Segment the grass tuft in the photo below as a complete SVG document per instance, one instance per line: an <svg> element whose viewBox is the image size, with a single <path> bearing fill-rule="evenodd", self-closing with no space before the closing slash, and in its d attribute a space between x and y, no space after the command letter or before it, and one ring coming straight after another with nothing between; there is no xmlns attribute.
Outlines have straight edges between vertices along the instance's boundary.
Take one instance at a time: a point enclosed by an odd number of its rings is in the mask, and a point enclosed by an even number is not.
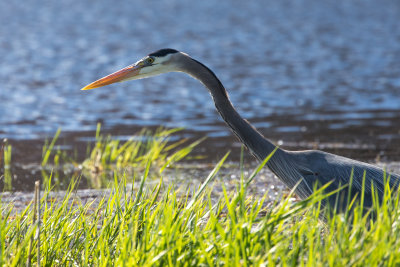
<svg viewBox="0 0 400 267"><path fill-rule="evenodd" d="M11 190L12 188L12 180L11 165L11 161L12 149L11 145L6 142L2 145L0 152L0 166L3 165L3 175L0 176L0 182L3 178L4 180L4 190Z"/></svg>
<svg viewBox="0 0 400 267"><path fill-rule="evenodd" d="M61 265L94 266L144 266L153 265L184 266L217 265L222 266L297 265L320 266L395 266L400 264L400 240L399 195L386 188L382 205L374 207L375 218L373 222L358 203L352 203L352 214L331 214L325 221L321 221L321 202L326 196L321 189L308 199L293 203L290 195L270 204L267 195L256 197L247 194L247 185L257 174L260 168L256 168L254 173L238 182L237 191L227 191L223 185L220 199L211 199L211 184L226 156L216 166L204 183L196 190L182 190L171 185L165 186L161 180L156 186L149 186L147 180L154 172L159 173L162 166L154 158L149 156L139 185L128 185L126 175L115 175L110 195L105 195L96 201L82 202L73 195L78 181L72 182L63 199L55 201L51 197L51 185L47 186L41 199L40 254L32 250L31 263L36 264L39 260L43 266ZM31 221L35 211L30 205L22 211L15 213L12 206L0 203L0 265L17 266L25 264L28 258L30 241L37 230L37 224ZM37 245L37 238L33 238L33 246Z"/></svg>
<svg viewBox="0 0 400 267"><path fill-rule="evenodd" d="M161 172L168 166L182 159L190 153L194 147L203 140L197 141L178 150L173 151L187 141L186 138L176 142L170 142L170 136L181 129L172 129L168 130L160 128L154 132L145 129L122 144L119 139L114 139L110 136L105 137L100 134L100 126L99 124L96 133L96 141L93 148L90 153L89 157L83 163L83 167L98 171L113 169L123 169L129 167L140 167L144 168L149 160L152 162L152 165L157 166Z"/></svg>
<svg viewBox="0 0 400 267"><path fill-rule="evenodd" d="M147 163L150 159L153 169L157 168L157 172L152 172L154 179L160 179L163 173L166 169L175 167L177 163L183 159L187 159L189 154L204 138L188 144L188 139L183 139L176 141L171 141L173 135L182 129L166 129L160 128L155 131L144 129L124 142L114 138L109 135L105 136L101 134L101 127L98 123L94 144L88 144L86 159L79 161L71 155L59 145L59 138L62 130L58 129L51 141L46 140L42 150L42 159L39 164L41 176L41 180L44 184L48 184L48 181L52 181L54 186L58 189L65 189L68 185L71 177L77 177L82 176L84 184L88 187L97 189L107 187L113 179L109 179L116 173L120 176L124 174L131 178L140 175L146 169ZM13 191L13 171L15 169L11 163L11 155L12 149L11 145L4 143L0 148L0 164L3 175L0 176L0 180L3 184L3 191Z"/></svg>

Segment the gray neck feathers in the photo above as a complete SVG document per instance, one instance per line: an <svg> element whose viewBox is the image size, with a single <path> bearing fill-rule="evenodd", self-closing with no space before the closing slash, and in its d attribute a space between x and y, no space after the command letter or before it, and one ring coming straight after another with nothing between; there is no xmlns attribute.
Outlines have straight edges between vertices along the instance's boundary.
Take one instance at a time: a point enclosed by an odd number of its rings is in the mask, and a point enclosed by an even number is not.
<svg viewBox="0 0 400 267"><path fill-rule="evenodd" d="M181 70L181 71L186 73L198 80L209 90L213 98L216 108L223 119L227 123L234 133L241 141L252 153L258 160L263 160L275 149L275 145L265 138L245 120L237 113L229 99L226 91L222 84L212 71L201 63L188 57L185 61ZM273 160L274 156L268 164L273 170Z"/></svg>

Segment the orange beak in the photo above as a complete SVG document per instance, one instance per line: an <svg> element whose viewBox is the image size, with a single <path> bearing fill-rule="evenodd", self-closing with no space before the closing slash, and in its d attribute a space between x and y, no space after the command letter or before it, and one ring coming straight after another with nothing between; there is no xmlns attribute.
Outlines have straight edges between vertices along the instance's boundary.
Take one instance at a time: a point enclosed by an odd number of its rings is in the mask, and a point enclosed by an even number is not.
<svg viewBox="0 0 400 267"><path fill-rule="evenodd" d="M88 90L104 86L118 82L121 82L132 79L139 74L139 72L142 67L142 66L138 64L139 65L132 65L124 68L111 74L104 77L82 88L81 90Z"/></svg>

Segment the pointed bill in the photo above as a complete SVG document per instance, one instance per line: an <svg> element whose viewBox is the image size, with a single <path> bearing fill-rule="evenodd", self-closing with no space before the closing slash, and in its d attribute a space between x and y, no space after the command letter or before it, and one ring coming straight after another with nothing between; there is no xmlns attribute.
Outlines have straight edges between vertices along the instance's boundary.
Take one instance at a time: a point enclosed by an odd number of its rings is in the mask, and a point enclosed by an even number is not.
<svg viewBox="0 0 400 267"><path fill-rule="evenodd" d="M81 90L88 90L104 86L118 82L126 81L127 80L134 79L135 76L139 75L139 72L142 66L140 65L131 65L104 77L82 88Z"/></svg>

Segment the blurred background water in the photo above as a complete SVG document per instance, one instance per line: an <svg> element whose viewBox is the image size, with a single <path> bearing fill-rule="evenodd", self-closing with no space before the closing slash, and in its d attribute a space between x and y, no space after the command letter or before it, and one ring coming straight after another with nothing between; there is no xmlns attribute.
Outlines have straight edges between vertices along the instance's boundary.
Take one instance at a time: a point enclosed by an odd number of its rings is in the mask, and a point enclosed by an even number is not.
<svg viewBox="0 0 400 267"><path fill-rule="evenodd" d="M238 111L265 135L291 149L311 148L315 147L347 156L370 161L378 157L396 160L400 158L400 2L393 0L325 0L240 1L236 0L202 1L153 0L141 1L92 1L70 0L48 1L0 1L0 137L24 144L19 149L20 158L29 157L36 148L28 148L31 140L43 140L60 128L65 132L82 137L83 133L95 130L96 122L102 122L105 131L127 134L145 126L185 127L189 136L209 136L208 147L224 147L223 154L231 147L234 139L217 114L206 90L196 81L187 76L175 73L144 80L119 84L84 92L79 88L101 77L136 61L154 50L167 47L184 51L211 68L229 91L230 97Z"/></svg>

